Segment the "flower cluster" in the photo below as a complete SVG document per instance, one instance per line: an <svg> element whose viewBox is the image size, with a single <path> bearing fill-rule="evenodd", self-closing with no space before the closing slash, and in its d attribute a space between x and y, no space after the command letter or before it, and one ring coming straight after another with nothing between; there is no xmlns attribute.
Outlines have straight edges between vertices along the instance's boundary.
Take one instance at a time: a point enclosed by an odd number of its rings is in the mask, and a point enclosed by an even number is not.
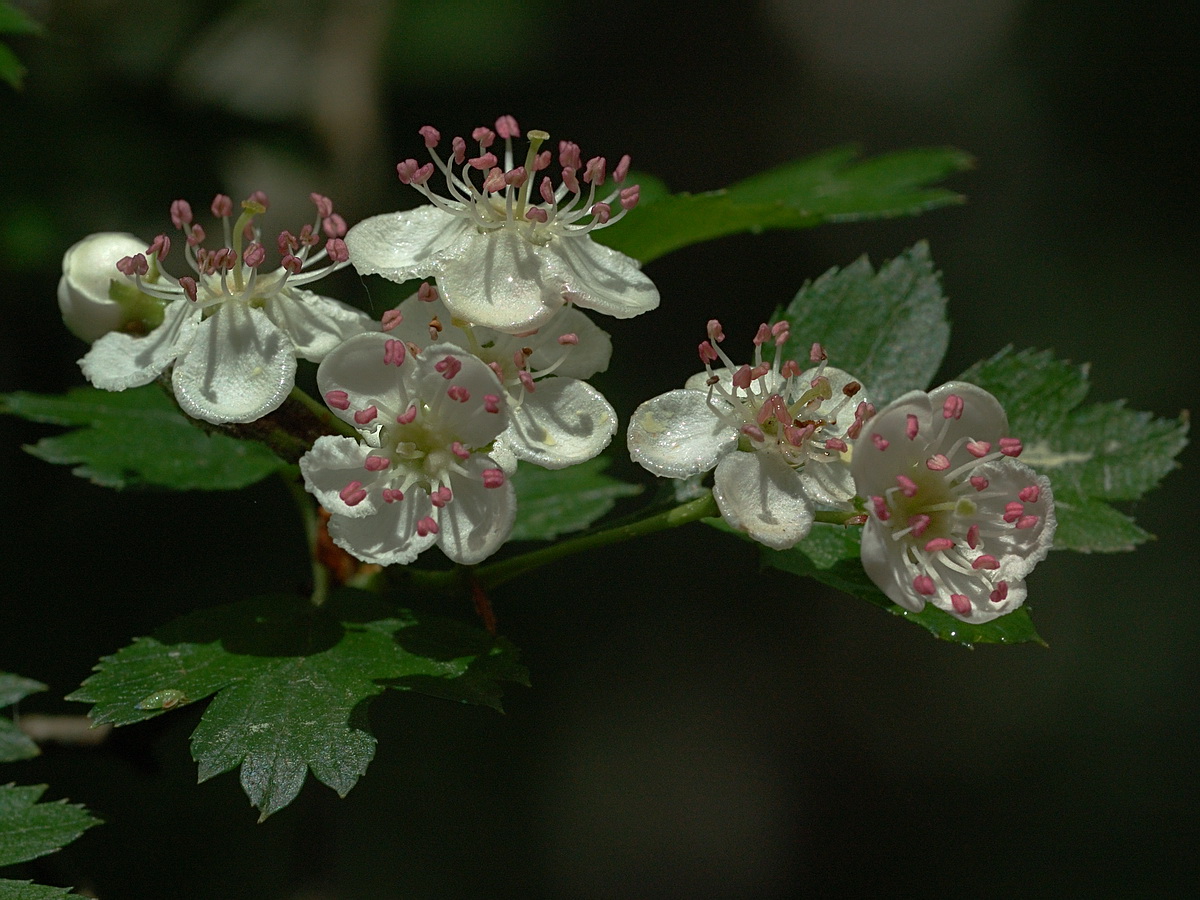
<svg viewBox="0 0 1200 900"><path fill-rule="evenodd" d="M624 155L610 173L603 156L584 160L577 144L559 141L557 181L547 172L555 161L552 152L540 148L550 137L545 131L530 131L524 161L517 164L512 144L521 131L512 116L501 116L493 128L479 127L471 133L478 155L468 156L467 140L454 137L445 158L438 152L443 137L430 125L419 130L433 161L421 165L413 158L397 164L400 180L420 192L431 204L414 210L375 216L353 226L346 238L354 266L362 274L378 274L398 282L416 278L434 277L446 305L457 319L515 335L542 327L567 303L624 319L656 308L660 294L633 259L592 241L591 232L619 221L639 200L638 185L622 186L629 172L629 157ZM437 171L445 180L446 196L435 194L428 183ZM496 156L497 138L503 141L503 157ZM601 190L609 179L617 186L606 192Z"/></svg>
<svg viewBox="0 0 1200 900"><path fill-rule="evenodd" d="M849 466L849 442L856 438L875 411L861 384L846 372L828 365L823 348L813 343L809 353L811 367L802 371L795 359L785 358L783 349L791 334L787 321L761 325L755 337L753 363L737 365L719 346L726 336L715 318L708 323L708 337L698 349L706 370L689 379L684 388L668 392L642 404L631 418L627 440L632 459L657 475L682 479L715 469L713 493L724 520L770 548L789 549L807 535L814 521L814 504L848 510L855 493ZM762 348L769 343L774 349L773 360L765 362ZM711 364L720 361L724 367L715 373Z"/></svg>
<svg viewBox="0 0 1200 900"><path fill-rule="evenodd" d="M861 556L866 573L896 604L919 612L927 601L965 621L979 624L1011 611L1025 602L1025 577L1050 549L1056 523L1049 480L1015 459L1022 451L1022 442L1008 433L1007 417L995 397L972 384L950 382L928 393L916 391L905 394L880 411L865 429L856 446L851 466L859 493L867 498L870 515L863 533Z"/></svg>
<svg viewBox="0 0 1200 900"><path fill-rule="evenodd" d="M297 356L317 362L342 341L371 327L370 317L352 307L302 288L348 262L344 223L327 198L312 194L318 217L295 235L284 230L277 239L281 265L265 271L266 250L254 220L268 209L267 197L258 191L241 204L241 213L233 220L234 204L228 196L217 194L210 207L222 226L222 240L218 249L205 249L206 235L186 200L172 203L171 220L182 233L185 259L193 274L174 278L161 268L173 241L163 233L141 252L131 235L95 235L67 251L59 303L76 333L97 339L80 363L83 373L96 387L116 391L147 384L171 367L172 388L179 406L191 416L214 424L251 422L277 409L293 387ZM157 299L155 320L141 320L143 334L103 330L128 324L129 296ZM106 276L110 280L109 299L103 297ZM133 251L113 261L111 255L124 250Z"/></svg>

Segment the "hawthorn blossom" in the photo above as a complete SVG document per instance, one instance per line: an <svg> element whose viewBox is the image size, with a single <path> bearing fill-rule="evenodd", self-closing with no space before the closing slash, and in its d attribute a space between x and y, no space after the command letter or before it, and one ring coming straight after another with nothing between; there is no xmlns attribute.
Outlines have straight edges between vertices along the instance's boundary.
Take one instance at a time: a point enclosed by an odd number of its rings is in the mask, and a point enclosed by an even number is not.
<svg viewBox="0 0 1200 900"><path fill-rule="evenodd" d="M969 623L983 623L1016 609L1026 600L1025 577L1049 551L1056 525L1050 481L1016 460L1022 449L1021 441L1009 435L1007 418L998 401L988 392L971 384L951 382L929 392L913 391L898 398L876 415L856 442L851 466L858 492L867 499L870 514L862 536L861 559L866 573L889 598L907 609L919 612L927 602Z"/></svg>
<svg viewBox="0 0 1200 900"><path fill-rule="evenodd" d="M536 333L514 336L454 319L433 286L424 283L419 292L383 315L383 328L392 336L417 346L435 340L453 343L484 361L501 380L509 413L509 425L497 438L491 454L510 474L520 459L554 470L592 459L607 447L616 429L617 415L605 397L583 380L607 368L611 352L610 337L578 310L564 307Z"/></svg>
<svg viewBox="0 0 1200 900"><path fill-rule="evenodd" d="M659 293L632 258L592 241L591 232L619 221L639 201L639 186L621 187L629 171L629 156L622 157L610 175L616 187L600 197L609 174L606 159L594 156L585 163L577 144L559 141L557 158L560 168L557 186L549 175L538 175L551 166L552 153L540 148L550 137L545 131L528 131L529 146L523 163L517 165L511 142L521 134L512 116L502 116L493 130L482 126L471 133L479 154L469 158L465 139L456 136L445 159L437 151L442 135L430 125L419 130L433 161L420 165L412 158L397 164L400 180L423 194L433 205L369 218L352 228L346 238L353 264L361 274L378 274L397 282L434 276L446 305L457 318L514 335L539 328L568 303L623 319L657 308ZM428 183L436 168L444 175L447 197L434 193ZM502 158L492 150L498 135L505 142Z"/></svg>
<svg viewBox="0 0 1200 900"><path fill-rule="evenodd" d="M202 246L206 236L186 201L178 200L171 205L171 219L184 236L184 257L195 274L174 278L160 268L173 243L169 237L160 234L146 250L125 255L112 268L138 291L165 302L160 324L144 336L112 331L99 338L79 363L85 376L98 388L119 391L149 383L172 366L172 387L179 406L191 416L214 424L254 421L279 407L293 387L297 356L317 362L344 339L372 327L370 317L352 307L302 288L348 263L344 223L327 198L311 194L318 211L314 225L305 225L298 236L284 230L278 238L281 265L272 272L261 268L267 254L253 220L267 210L267 197L258 191L241 205L241 215L232 222L233 204L228 196L216 195L211 212L222 221L221 248L211 251ZM72 261L72 277L92 284L108 276L107 267L78 274ZM323 232L326 238L324 248L314 252Z"/></svg>
<svg viewBox="0 0 1200 900"><path fill-rule="evenodd" d="M58 305L66 327L79 338L90 343L112 331L152 327L161 324L163 301L137 290L132 280L117 270L116 265L123 258L142 252L146 243L132 234L112 232L93 233L75 243L64 254L57 292ZM157 281L158 274L156 269L149 278Z"/></svg>
<svg viewBox="0 0 1200 900"><path fill-rule="evenodd" d="M382 332L356 335L331 352L318 369L317 382L323 397L333 412L360 432L361 437L321 436L299 462L306 487L331 514L328 531L336 544L365 562L384 565L409 563L435 543L453 562L475 564L498 550L510 534L515 516L515 493L504 472L486 450L509 423L498 378L483 362L451 343L434 343L419 352Z"/></svg>
<svg viewBox="0 0 1200 900"><path fill-rule="evenodd" d="M807 535L814 520L814 504L850 510L855 488L848 468L850 444L875 412L860 384L846 372L827 365L826 355L818 343L813 345L808 358L816 365L802 372L794 359L784 359L783 345L789 338L788 322L761 325L755 337L754 365L736 365L718 345L726 337L718 320L708 322L708 338L698 348L706 369L688 380L684 389L674 390L641 404L631 419L627 440L632 459L656 475L682 479L715 469L713 493L724 520L768 547L787 550ZM770 341L776 346L773 361L764 362L762 348ZM717 374L711 365L719 359L725 367Z"/></svg>

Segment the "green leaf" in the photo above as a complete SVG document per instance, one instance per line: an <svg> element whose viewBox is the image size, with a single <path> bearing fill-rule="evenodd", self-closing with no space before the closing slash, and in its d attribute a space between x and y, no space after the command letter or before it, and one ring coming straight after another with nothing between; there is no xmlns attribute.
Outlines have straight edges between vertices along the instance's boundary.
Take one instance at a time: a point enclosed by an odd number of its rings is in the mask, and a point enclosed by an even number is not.
<svg viewBox="0 0 1200 900"><path fill-rule="evenodd" d="M1006 615L980 625L965 623L928 603L920 613L914 613L895 604L870 581L857 558L843 559L827 566L818 565L803 549L804 543L787 551L779 551L763 548L761 557L764 564L794 574L811 577L844 592L869 602L894 615L899 616L924 628L939 639L969 646L980 643L997 644L1012 644L1030 642L1045 644L1035 630L1026 605Z"/></svg>
<svg viewBox="0 0 1200 900"><path fill-rule="evenodd" d="M7 2L0 2L0 33L21 34L39 34L43 32L43 27L24 13Z"/></svg>
<svg viewBox="0 0 1200 900"><path fill-rule="evenodd" d="M34 757L40 753L39 747L12 722L6 719L0 718L0 762L9 762ZM30 694L46 690L46 686L33 680L6 673L0 673L0 707L7 706L17 702Z"/></svg>
<svg viewBox="0 0 1200 900"><path fill-rule="evenodd" d="M865 256L843 269L835 268L803 286L784 312L792 333L805 345L818 340L827 352L830 364L849 372L862 382L877 407L909 390L926 388L936 373L948 346L949 326L939 273L934 270L927 243L920 242L875 272Z"/></svg>
<svg viewBox="0 0 1200 900"><path fill-rule="evenodd" d="M81 806L59 801L47 804L37 802L46 789L46 785L30 786L9 785L0 786L0 866L6 866L36 858L54 852L77 838L86 830L99 822Z"/></svg>
<svg viewBox="0 0 1200 900"><path fill-rule="evenodd" d="M522 463L512 479L517 495L517 520L509 540L550 540L561 534L584 529L608 512L619 498L637 495L643 488L602 474L609 463L601 456L584 463L559 470L550 470Z"/></svg>
<svg viewBox="0 0 1200 900"><path fill-rule="evenodd" d="M69 889L51 887L33 884L27 881L17 881L5 879L0 879L0 900L61 900L61 898L79 897L79 895L71 893Z"/></svg>
<svg viewBox="0 0 1200 900"><path fill-rule="evenodd" d="M344 797L365 771L374 754L375 742L366 718L367 703L387 686L499 708L499 680L527 683L527 674L510 643L458 624L397 610L364 593L344 589L320 609L297 597L267 597L193 613L101 661L95 673L69 699L93 703L93 721L122 725L147 719L216 694L192 736L192 751L202 781L241 765L241 785L264 819L296 798L308 771Z"/></svg>
<svg viewBox="0 0 1200 900"><path fill-rule="evenodd" d="M47 462L77 466L72 472L99 485L116 488L153 486L177 489L229 490L255 483L287 465L263 445L216 434L207 434L189 422L157 386L150 385L121 392L109 392L87 387L73 389L63 396L16 393L0 396L0 411L33 421L79 428L62 435L44 438L26 450Z"/></svg>
<svg viewBox="0 0 1200 900"><path fill-rule="evenodd" d="M1024 447L1020 460L1051 478L1058 522L1054 547L1084 551L1126 551L1153 537L1106 502L1137 500L1177 466L1175 458L1187 443L1188 417L1169 420L1126 408L1123 401L1081 405L1088 392L1087 367L1055 359L1049 351L1014 350L1010 347L971 367L960 379L982 386L996 396L1007 412L1011 433L1023 439Z"/></svg>
<svg viewBox="0 0 1200 900"><path fill-rule="evenodd" d="M0 43L0 78L14 89L20 89L23 84L24 77L28 71L15 54L7 45Z"/></svg>
<svg viewBox="0 0 1200 900"><path fill-rule="evenodd" d="M846 222L914 214L963 201L954 191L926 186L973 165L971 156L950 148L913 149L862 160L854 147L841 147L776 168L723 189L699 194L684 193L662 196L656 185L643 193L638 207L618 223L594 233L596 240L646 263L681 247L736 233L811 227L826 222Z"/></svg>

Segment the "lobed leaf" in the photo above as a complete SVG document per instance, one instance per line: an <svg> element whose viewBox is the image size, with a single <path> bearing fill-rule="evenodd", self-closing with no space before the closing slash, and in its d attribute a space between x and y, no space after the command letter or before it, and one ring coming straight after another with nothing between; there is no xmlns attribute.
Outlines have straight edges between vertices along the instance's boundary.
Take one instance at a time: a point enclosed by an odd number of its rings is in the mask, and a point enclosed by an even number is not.
<svg viewBox="0 0 1200 900"><path fill-rule="evenodd" d="M860 161L858 149L843 146L779 167L722 189L698 194L666 194L658 181L644 186L638 208L611 227L594 232L596 240L646 263L679 248L730 234L811 227L826 222L845 222L916 214L964 200L959 193L927 185L972 166L971 156L950 148L912 149Z"/></svg>
<svg viewBox="0 0 1200 900"><path fill-rule="evenodd" d="M582 530L607 513L618 499L641 493L641 486L624 482L603 473L609 462L601 456L564 469L550 470L522 463L511 479L517 494L518 515L510 540L550 540L564 533Z"/></svg>
<svg viewBox="0 0 1200 900"><path fill-rule="evenodd" d="M39 799L46 789L46 785L20 786L10 784L0 787L0 867L33 859L56 851L77 838L86 830L100 822L81 806L59 801L51 803L38 803Z"/></svg>
<svg viewBox="0 0 1200 900"><path fill-rule="evenodd" d="M6 879L0 879L0 900L61 900L61 898L79 897L79 895L71 893L69 889L37 885L27 881L18 881Z"/></svg>
<svg viewBox="0 0 1200 900"><path fill-rule="evenodd" d="M6 719L0 718L0 762L10 762L37 756L40 752L37 744L26 735L12 722ZM33 693L46 690L46 686L33 680L6 673L0 673L0 707L11 705Z"/></svg>
<svg viewBox="0 0 1200 900"><path fill-rule="evenodd" d="M865 256L843 269L833 268L812 282L806 282L782 314L803 346L818 340L827 352L830 364L849 372L862 382L878 407L910 389L926 389L940 365L949 343L949 325L938 272L934 269L927 244L922 241L875 271Z"/></svg>
<svg viewBox="0 0 1200 900"><path fill-rule="evenodd" d="M998 398L1008 413L1010 431L1025 442L1020 460L1050 477L1054 490L1058 527L1055 537L1055 548L1105 552L1127 550L1153 537L1106 502L1136 500L1159 483L1177 464L1174 459L1187 443L1188 420L1185 414L1174 420L1156 418L1149 413L1129 410L1122 401L1081 406L1088 392L1087 367L1056 360L1049 351L1015 350L1009 347L966 370L960 378L985 388Z"/></svg>
<svg viewBox="0 0 1200 900"><path fill-rule="evenodd" d="M75 388L62 396L20 392L0 396L0 411L36 422L77 427L66 434L44 438L24 449L49 463L74 465L73 473L105 487L160 487L181 490L230 490L254 484L287 465L263 445L218 434L208 434L191 424L157 386L149 385L121 392L107 392L88 387Z"/></svg>
<svg viewBox="0 0 1200 900"><path fill-rule="evenodd" d="M93 703L92 718L98 723L129 725L216 694L192 736L192 751L202 781L241 765L241 785L263 819L289 804L298 794L309 771L344 797L368 767L376 744L365 715L370 700L388 687L500 708L501 680L527 684L527 674L511 644L457 623L400 612L361 592L343 590L318 609L304 599L283 596L254 599L191 614L100 661L95 673L69 699Z"/></svg>

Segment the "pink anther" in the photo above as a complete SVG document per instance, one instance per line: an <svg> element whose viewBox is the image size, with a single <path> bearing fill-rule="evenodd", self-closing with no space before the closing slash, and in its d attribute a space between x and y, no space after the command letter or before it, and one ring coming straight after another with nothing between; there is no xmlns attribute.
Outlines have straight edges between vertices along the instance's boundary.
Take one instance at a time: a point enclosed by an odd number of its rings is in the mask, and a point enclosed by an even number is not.
<svg viewBox="0 0 1200 900"><path fill-rule="evenodd" d="M406 356L406 347L403 341L393 339L385 342L384 349L384 365L400 366L405 362Z"/></svg>
<svg viewBox="0 0 1200 900"><path fill-rule="evenodd" d="M212 257L212 263L216 269L222 269L231 270L237 262L238 255L232 248L222 247L215 251Z"/></svg>
<svg viewBox="0 0 1200 900"><path fill-rule="evenodd" d="M943 471L950 468L951 462L944 454L937 454L926 460L926 467L932 471Z"/></svg>
<svg viewBox="0 0 1200 900"><path fill-rule="evenodd" d="M982 554L972 562L972 568L976 570L995 570L999 569L1000 565L999 561L993 556L989 554Z"/></svg>
<svg viewBox="0 0 1200 900"><path fill-rule="evenodd" d="M919 430L919 421L916 415L912 414L906 414L906 427L905 432L908 439L913 440L918 436Z"/></svg>
<svg viewBox="0 0 1200 900"><path fill-rule="evenodd" d="M969 615L971 609L971 604L969 599L966 595L960 594L951 594L951 601L952 607L957 614L961 616Z"/></svg>
<svg viewBox="0 0 1200 900"><path fill-rule="evenodd" d="M438 508L442 508L448 504L452 498L452 493L448 487L443 486L431 492L429 496L432 505Z"/></svg>
<svg viewBox="0 0 1200 900"><path fill-rule="evenodd" d="M525 370L523 370L518 373L518 379L526 391L530 393L536 392L533 378L529 372Z"/></svg>
<svg viewBox="0 0 1200 900"><path fill-rule="evenodd" d="M973 476L969 478L969 482L975 489L975 490L980 492L986 489L989 485L989 481L985 477L979 476Z"/></svg>
<svg viewBox="0 0 1200 900"><path fill-rule="evenodd" d="M381 318L381 330L384 332L389 332L397 327L403 320L403 316L398 307L384 312Z"/></svg>
<svg viewBox="0 0 1200 900"><path fill-rule="evenodd" d="M197 299L197 284L196 279L190 276L183 276L179 278L179 284L190 301L195 302Z"/></svg>
<svg viewBox="0 0 1200 900"><path fill-rule="evenodd" d="M314 231L312 225L306 223L301 229L300 233L297 239L302 246L313 247L319 241L319 237Z"/></svg>
<svg viewBox="0 0 1200 900"><path fill-rule="evenodd" d="M559 141L559 165L564 168L570 167L576 170L582 166L581 152L579 146L573 142L567 141Z"/></svg>
<svg viewBox="0 0 1200 900"><path fill-rule="evenodd" d="M405 425L411 424L416 419L418 410L416 405L412 404L404 413L397 415L396 420L398 424Z"/></svg>
<svg viewBox="0 0 1200 900"><path fill-rule="evenodd" d="M371 422L377 417L378 413L377 407L373 405L353 413L353 417L356 424L365 425Z"/></svg>
<svg viewBox="0 0 1200 900"><path fill-rule="evenodd" d="M1012 523L1024 515L1024 507L1022 503L1015 501L1006 504L1005 511L1002 517L1005 522Z"/></svg>
<svg viewBox="0 0 1200 900"><path fill-rule="evenodd" d="M932 553L935 552L945 551L953 548L954 544L953 540L943 537L932 539L926 543L924 550Z"/></svg>
<svg viewBox="0 0 1200 900"><path fill-rule="evenodd" d="M382 497L385 502L390 503L401 501L405 498L402 490L386 488L382 490Z"/></svg>
<svg viewBox="0 0 1200 900"><path fill-rule="evenodd" d="M367 492L360 481L350 481L339 493L339 498L348 506L352 507L357 505L363 501L367 496Z"/></svg>
<svg viewBox="0 0 1200 900"><path fill-rule="evenodd" d="M329 238L340 238L344 237L348 229L345 221L339 214L335 213L322 220L322 232Z"/></svg>
<svg viewBox="0 0 1200 900"><path fill-rule="evenodd" d="M143 254L139 253L132 256L127 256L120 259L116 264L116 268L123 274L130 277L146 275L148 271L148 262Z"/></svg>
<svg viewBox="0 0 1200 900"><path fill-rule="evenodd" d="M376 472L390 467L390 459L384 456L368 455L364 462L364 468L369 471Z"/></svg>
<svg viewBox="0 0 1200 900"><path fill-rule="evenodd" d="M967 531L967 543L969 548L973 550L977 548L979 541L979 533L980 529L978 524L972 524Z"/></svg>
<svg viewBox="0 0 1200 900"><path fill-rule="evenodd" d="M927 575L919 575L913 579L913 588L919 594L927 596L933 596L936 592L935 583L931 577Z"/></svg>
<svg viewBox="0 0 1200 900"><path fill-rule="evenodd" d="M349 408L350 402L347 392L343 390L331 390L325 393L324 398L327 404L332 408L339 410L345 410Z"/></svg>
<svg viewBox="0 0 1200 900"><path fill-rule="evenodd" d="M987 455L991 450L991 444L985 441L977 442L973 441L966 443L965 448L969 454L976 458L981 458Z"/></svg>
<svg viewBox="0 0 1200 900"><path fill-rule="evenodd" d="M430 124L419 128L419 133L422 137L427 149L433 149L437 147L441 139L440 132Z"/></svg>
<svg viewBox="0 0 1200 900"><path fill-rule="evenodd" d="M890 515L885 498L881 496L872 496L871 499L876 517L881 521L889 521Z"/></svg>
<svg viewBox="0 0 1200 900"><path fill-rule="evenodd" d="M487 364L502 384L505 380L505 374L502 365L496 361L492 361Z"/></svg>
<svg viewBox="0 0 1200 900"><path fill-rule="evenodd" d="M725 340L725 335L721 323L715 318L709 320L706 326L708 336L710 340L719 343Z"/></svg>
<svg viewBox="0 0 1200 900"><path fill-rule="evenodd" d="M459 441L453 441L451 445L451 450L453 454L461 460L466 460L470 458L471 452Z"/></svg>
<svg viewBox="0 0 1200 900"><path fill-rule="evenodd" d="M624 188L619 193L619 204L625 210L630 210L636 207L640 201L640 185L634 185Z"/></svg>
<svg viewBox="0 0 1200 900"><path fill-rule="evenodd" d="M917 514L910 517L908 521L908 525L914 537L920 537L929 526L931 522L931 517L925 514Z"/></svg>
<svg viewBox="0 0 1200 900"><path fill-rule="evenodd" d="M460 385L451 385L447 391L447 396L459 403L466 403L470 398L470 394L468 390Z"/></svg>
<svg viewBox="0 0 1200 900"><path fill-rule="evenodd" d="M187 236L187 242L189 246L196 246L202 243L206 239L206 234L203 228L198 224L193 224Z"/></svg>
<svg viewBox="0 0 1200 900"><path fill-rule="evenodd" d="M1015 523L1015 529L1029 529L1035 527L1040 517L1036 515L1027 515L1019 518Z"/></svg>
<svg viewBox="0 0 1200 900"><path fill-rule="evenodd" d="M520 188L519 187L523 186L528 177L527 172L524 166L518 166L504 174L504 180L507 185Z"/></svg>
<svg viewBox="0 0 1200 900"><path fill-rule="evenodd" d="M603 185L605 180L607 163L603 157L597 156L588 161L585 169L584 178L584 182L598 186Z"/></svg>
<svg viewBox="0 0 1200 900"><path fill-rule="evenodd" d="M846 452L848 449L848 445L842 440L835 438L830 438L826 440L825 445L826 449L838 452Z"/></svg>
<svg viewBox="0 0 1200 900"><path fill-rule="evenodd" d="M757 420L760 425L765 424L768 420L773 419L785 426L794 424L786 403L778 394L772 394L761 406L757 415Z"/></svg>
<svg viewBox="0 0 1200 900"><path fill-rule="evenodd" d="M763 362L753 367L750 371L750 373L752 380L757 380L763 378L770 372L771 366L767 363Z"/></svg>
<svg viewBox="0 0 1200 900"><path fill-rule="evenodd" d="M221 218L230 216L233 211L233 205L230 197L223 194L217 194L212 201L210 208L212 213L215 217Z"/></svg>
<svg viewBox="0 0 1200 900"><path fill-rule="evenodd" d="M439 293L436 287L427 282L422 282L417 291L417 296L420 301L425 302L432 302L439 299Z"/></svg>
<svg viewBox="0 0 1200 900"><path fill-rule="evenodd" d="M563 346L573 346L578 345L579 341L578 335L571 332L558 335L557 342Z"/></svg>
<svg viewBox="0 0 1200 900"><path fill-rule="evenodd" d="M291 254L287 254L282 257L281 262L281 267L291 274L297 274L303 269L303 260L296 256Z"/></svg>
<svg viewBox="0 0 1200 900"><path fill-rule="evenodd" d="M437 362L434 367L436 371L440 373L445 380L452 380L462 370L462 361L453 356L447 355Z"/></svg>
<svg viewBox="0 0 1200 900"><path fill-rule="evenodd" d="M815 364L827 359L827 355L822 345L818 342L814 342L810 349L810 362Z"/></svg>
<svg viewBox="0 0 1200 900"><path fill-rule="evenodd" d="M612 216L611 205L603 202L598 202L593 204L590 211L596 220L601 225L606 224Z"/></svg>
<svg viewBox="0 0 1200 900"><path fill-rule="evenodd" d="M1027 503L1033 503L1038 501L1040 497L1040 487L1036 485L1029 485L1021 490L1018 494L1019 499Z"/></svg>
<svg viewBox="0 0 1200 900"><path fill-rule="evenodd" d="M624 181L628 174L631 164L631 158L628 154L624 154L620 159L617 165L612 172L612 177L615 182L619 183Z"/></svg>
<svg viewBox="0 0 1200 900"><path fill-rule="evenodd" d="M877 433L872 434L872 442L876 448L882 451L887 449L890 444L890 442Z"/></svg>
<svg viewBox="0 0 1200 900"><path fill-rule="evenodd" d="M466 147L466 142L462 137L457 136L452 139L452 154L456 165L460 165L465 161Z"/></svg>
<svg viewBox="0 0 1200 900"><path fill-rule="evenodd" d="M567 167L562 169L562 180L570 192L577 195L581 193L581 189L578 181L576 168Z"/></svg>
<svg viewBox="0 0 1200 900"><path fill-rule="evenodd" d="M487 149L494 143L496 135L493 131L485 126L480 126L472 131L472 136L473 140L477 141L482 149Z"/></svg>
<svg viewBox="0 0 1200 900"><path fill-rule="evenodd" d="M179 199L172 202L170 208L170 217L173 224L178 228L185 231L192 221L193 215L190 205L186 200Z"/></svg>
<svg viewBox="0 0 1200 900"><path fill-rule="evenodd" d="M498 468L489 468L481 471L482 482L484 487L490 489L500 488L505 482L505 476L503 471Z"/></svg>
<svg viewBox="0 0 1200 900"><path fill-rule="evenodd" d="M1021 439L1008 437L1010 438L1001 438L999 441L1000 453L1005 456L1014 458L1020 455L1023 450Z"/></svg>
<svg viewBox="0 0 1200 900"><path fill-rule="evenodd" d="M498 395L492 394L486 394L483 398L484 408L487 413L496 414L500 413L500 407L501 399Z"/></svg>
<svg viewBox="0 0 1200 900"><path fill-rule="evenodd" d="M735 387L744 390L749 388L752 379L750 367L744 364L732 374L732 382Z"/></svg>
<svg viewBox="0 0 1200 900"><path fill-rule="evenodd" d="M507 186L504 174L499 167L493 167L484 179L482 185L483 190L488 193L496 193L504 190Z"/></svg>
<svg viewBox="0 0 1200 900"><path fill-rule="evenodd" d="M333 211L333 203L329 198L313 191L310 195L310 199L316 207L319 216L323 218L331 215Z"/></svg>
<svg viewBox="0 0 1200 900"><path fill-rule="evenodd" d="M783 364L780 371L781 376L785 378L799 377L801 370L797 362L793 359L788 359Z"/></svg>
<svg viewBox="0 0 1200 900"><path fill-rule="evenodd" d="M996 588L989 594L989 599L994 603L1000 603L1007 599L1009 587L1007 581L1001 581L996 584Z"/></svg>
<svg viewBox="0 0 1200 900"><path fill-rule="evenodd" d="M526 219L530 221L535 221L544 224L548 221L549 216L547 210L538 206L530 206L526 212Z"/></svg>
<svg viewBox="0 0 1200 900"><path fill-rule="evenodd" d="M756 347L760 347L771 338L771 331L767 324L761 323L758 328L754 337L753 342Z"/></svg>
<svg viewBox="0 0 1200 900"><path fill-rule="evenodd" d="M765 434L759 426L752 424L746 424L741 427L740 432L750 438L754 441L759 442L765 441Z"/></svg>
<svg viewBox="0 0 1200 900"><path fill-rule="evenodd" d="M428 516L419 520L416 525L417 534L421 537L425 537L433 534L437 534L439 530L437 523L433 518Z"/></svg>
<svg viewBox="0 0 1200 900"><path fill-rule="evenodd" d="M171 244L170 238L163 234L159 234L154 240L150 246L146 249L147 254L155 254L160 261L166 258L170 250Z"/></svg>
<svg viewBox="0 0 1200 900"><path fill-rule="evenodd" d="M468 164L470 167L480 171L489 171L496 166L498 161L496 156L490 152L468 160Z"/></svg>
<svg viewBox="0 0 1200 900"><path fill-rule="evenodd" d="M545 203L554 205L556 203L554 189L551 180L548 176L544 176L540 182L539 193Z"/></svg>
<svg viewBox="0 0 1200 900"><path fill-rule="evenodd" d="M897 475L896 480L898 485L905 496L910 498L916 495L918 491L918 486L910 477L903 475Z"/></svg>
<svg viewBox="0 0 1200 900"><path fill-rule="evenodd" d="M549 150L542 150L535 158L533 167L535 172L545 170L550 166L552 159L552 155Z"/></svg>
<svg viewBox="0 0 1200 900"><path fill-rule="evenodd" d="M243 261L249 268L258 268L265 261L266 255L265 249L261 243L253 242L247 246L243 256Z"/></svg>
<svg viewBox="0 0 1200 900"><path fill-rule="evenodd" d="M278 250L281 256L289 253L293 253L299 249L299 242L293 234L286 230L279 233L277 240L277 244Z"/></svg>
<svg viewBox="0 0 1200 900"><path fill-rule="evenodd" d="M404 184L410 184L419 166L418 162L414 159L410 158L400 162L396 165L396 169L399 180Z"/></svg>
<svg viewBox="0 0 1200 900"><path fill-rule="evenodd" d="M509 115L502 115L495 121L495 128L496 132L501 138L506 140L520 137L520 130L517 122L513 116Z"/></svg>
<svg viewBox="0 0 1200 900"><path fill-rule="evenodd" d="M952 394L945 399L943 406L943 417L946 419L960 419L963 414L964 408L964 401L960 396Z"/></svg>
<svg viewBox="0 0 1200 900"><path fill-rule="evenodd" d="M256 190L250 194L246 201L243 201L243 208L248 203L262 208L256 214L267 211L270 206L270 202L268 196L264 191Z"/></svg>

